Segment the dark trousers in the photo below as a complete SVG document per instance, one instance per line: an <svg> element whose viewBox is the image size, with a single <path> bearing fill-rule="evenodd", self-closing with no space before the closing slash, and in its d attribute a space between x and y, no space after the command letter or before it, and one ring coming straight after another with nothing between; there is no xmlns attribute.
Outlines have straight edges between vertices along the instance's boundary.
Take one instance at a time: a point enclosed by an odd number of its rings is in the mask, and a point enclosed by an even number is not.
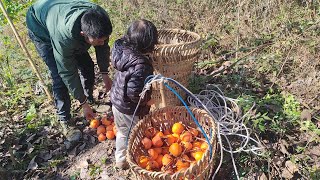
<svg viewBox="0 0 320 180"><path fill-rule="evenodd" d="M53 82L52 87L55 104L57 111L58 120L67 121L71 118L70 112L71 106L70 96L67 88L64 83L62 79L59 75L55 59L54 60L53 49L51 43L45 42L38 38L29 30L29 36L36 48L39 54L46 64L49 69L50 74ZM93 91L94 81L94 64L88 52L86 51L77 55L76 56L77 64L82 85L85 93L88 99L93 99L92 95Z"/></svg>

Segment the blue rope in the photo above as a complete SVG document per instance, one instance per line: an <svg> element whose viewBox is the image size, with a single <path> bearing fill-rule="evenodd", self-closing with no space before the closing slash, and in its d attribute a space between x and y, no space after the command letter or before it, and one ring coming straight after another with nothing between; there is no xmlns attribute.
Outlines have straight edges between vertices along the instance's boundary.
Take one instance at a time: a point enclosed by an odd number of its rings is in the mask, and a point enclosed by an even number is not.
<svg viewBox="0 0 320 180"><path fill-rule="evenodd" d="M211 160L212 150L212 144L211 146L210 141L208 137L202 127L194 116L194 115L183 99L173 88L166 83L163 84L176 95L183 104L189 113L195 123L200 129L206 140L207 141L210 148L210 156L209 156Z"/></svg>
<svg viewBox="0 0 320 180"><path fill-rule="evenodd" d="M165 83L164 84L168 89L174 93L183 104L192 118L195 123L200 129L205 138L208 143L210 152L210 158L211 160L212 152L212 146L210 143L209 138L206 134L202 127L194 116L192 112L183 99L169 84ZM170 78L165 78L165 79L170 81L177 85L178 86L187 94L197 101L201 104L202 104L194 95L189 93L186 89L174 80ZM141 99L140 99L134 112L129 129L128 133L126 137L126 144L127 146L128 142L129 137L132 127L135 115L138 108L140 104ZM146 84L150 82L155 76L156 75L150 75L145 79L144 84ZM210 131L210 137L212 137L212 128ZM160 75L160 77L158 74L159 78L161 78L164 76Z"/></svg>

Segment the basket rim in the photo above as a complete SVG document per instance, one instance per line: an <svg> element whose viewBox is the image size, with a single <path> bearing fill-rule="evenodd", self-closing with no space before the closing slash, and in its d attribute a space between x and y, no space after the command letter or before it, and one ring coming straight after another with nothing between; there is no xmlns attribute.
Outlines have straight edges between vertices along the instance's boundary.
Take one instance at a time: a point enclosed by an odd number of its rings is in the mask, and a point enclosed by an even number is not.
<svg viewBox="0 0 320 180"><path fill-rule="evenodd" d="M184 171L180 171L173 173L175 174L169 174L164 172L158 171L160 172L154 171L154 172L141 168L135 161L133 155L129 150L132 145L133 141L137 137L135 136L138 131L138 127L139 127L146 121L146 117L149 117L153 115L162 110L168 109L172 109L173 108L178 110L181 109L187 109L183 106L167 106L169 107L160 108L144 117L142 121L141 119L135 126L132 130L129 140L128 144L127 153L127 161L130 165L133 171L134 170L139 171L139 173L153 177L157 176L164 177L172 178L173 177L179 177L184 175L188 172L191 172L195 166L199 167L199 165L204 163L206 158L210 158L209 155L209 151L208 151L203 155L202 159L196 162L196 165L192 166L191 166ZM212 121L212 137L210 138L210 142L212 146L212 151L211 158L207 163L206 168L207 168L211 165L213 166L214 161L216 152L217 136L216 131L217 133L217 126L213 118L214 117L210 117L210 121ZM202 109L194 107L189 107L192 112L197 111L208 113L203 109Z"/></svg>
<svg viewBox="0 0 320 180"><path fill-rule="evenodd" d="M171 32L175 32L179 34L185 34L183 33L189 34L194 37L195 37L195 40L189 42L185 42L173 44L166 44L156 45L154 51L158 51L160 49L174 47L182 46L186 46L194 44L199 43L201 39L200 35L194 32L186 30L174 28L173 29L167 28L166 29L162 29L158 30L158 32L163 31Z"/></svg>

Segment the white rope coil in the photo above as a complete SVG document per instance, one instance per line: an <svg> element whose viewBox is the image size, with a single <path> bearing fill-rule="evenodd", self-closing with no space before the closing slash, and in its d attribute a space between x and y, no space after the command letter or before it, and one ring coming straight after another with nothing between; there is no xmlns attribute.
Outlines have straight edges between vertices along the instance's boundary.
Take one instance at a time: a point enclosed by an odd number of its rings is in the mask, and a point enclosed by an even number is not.
<svg viewBox="0 0 320 180"><path fill-rule="evenodd" d="M161 83L166 82L169 80L172 81L178 85L189 95L187 99L190 105L196 107L201 108L206 110L209 115L213 117L217 125L217 135L220 148L220 162L212 178L213 180L220 168L222 164L223 160L223 152L231 153L230 154L237 179L239 179L239 175L233 153L250 152L256 155L262 155L264 152L264 148L261 143L257 140L251 137L251 129L244 124L244 120L248 118L253 109L255 104L251 107L249 111L242 116L242 112L236 102L238 100L224 96L223 92L216 86L211 84L207 85L205 90L203 90L198 94L194 94L187 89L182 85L174 80L166 78L159 74L152 77L145 85L140 95L140 100L143 98L147 90L150 90L152 82L157 82ZM223 137L224 141L221 141ZM137 106L141 103L139 102Z"/></svg>
<svg viewBox="0 0 320 180"><path fill-rule="evenodd" d="M220 146L221 152L221 157L219 165L212 178L213 180L221 166L223 158L223 151L229 153L230 153L234 169L238 180L239 176L234 158L234 153L246 152L250 152L256 155L262 155L264 148L261 143L257 140L251 137L251 129L244 124L244 120L249 117L250 112L251 112L255 105L252 106L251 109L242 116L241 111L239 107L236 102L237 100L231 98L225 97L222 91L216 86L211 84L207 85L206 89L195 95L202 103L197 102L194 98L188 97L188 101L190 105L200 108L204 106L209 110L216 121L218 129L218 141ZM222 138L224 139L226 143L222 143Z"/></svg>

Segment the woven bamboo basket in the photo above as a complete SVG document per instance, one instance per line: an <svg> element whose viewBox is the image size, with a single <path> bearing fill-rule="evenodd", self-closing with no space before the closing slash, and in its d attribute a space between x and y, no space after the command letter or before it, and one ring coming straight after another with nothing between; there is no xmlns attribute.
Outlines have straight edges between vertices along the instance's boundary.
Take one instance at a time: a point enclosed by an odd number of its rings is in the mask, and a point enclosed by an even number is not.
<svg viewBox="0 0 320 180"><path fill-rule="evenodd" d="M136 179L147 180L161 180L184 179L182 178L191 179L208 179L212 173L213 168L214 164L214 160L216 147L216 126L212 118L207 114L205 110L200 109L196 108L190 108L195 117L198 121L206 133L209 137L210 144L212 145L212 153L210 159L210 152L206 151L201 160L187 169L183 171L179 171L171 175L167 173L161 172L152 172L142 168L137 164L138 158L142 155L147 154L147 150L144 149L141 141L144 137L144 131L150 127L154 127L160 130L165 130L169 127L172 127L173 124L180 121L184 124L195 128L196 126L190 115L184 106L176 106L174 107L167 107L159 109L146 116L141 120L138 123L132 130L129 139L127 153L127 160Z"/></svg>
<svg viewBox="0 0 320 180"><path fill-rule="evenodd" d="M198 57L201 41L201 39L199 35L193 32L177 29L165 29L158 31L158 37L159 45L156 47L151 56L153 64L154 70L154 74L160 74L166 77L171 78L177 81L187 88L188 84L188 81L190 77L193 66ZM155 102L151 109L154 109L169 106L177 106L182 104L179 100L169 89L161 87L161 84L157 83L153 83L152 98ZM175 90L184 98L186 97L185 93L182 93L182 90L173 84L168 83Z"/></svg>

